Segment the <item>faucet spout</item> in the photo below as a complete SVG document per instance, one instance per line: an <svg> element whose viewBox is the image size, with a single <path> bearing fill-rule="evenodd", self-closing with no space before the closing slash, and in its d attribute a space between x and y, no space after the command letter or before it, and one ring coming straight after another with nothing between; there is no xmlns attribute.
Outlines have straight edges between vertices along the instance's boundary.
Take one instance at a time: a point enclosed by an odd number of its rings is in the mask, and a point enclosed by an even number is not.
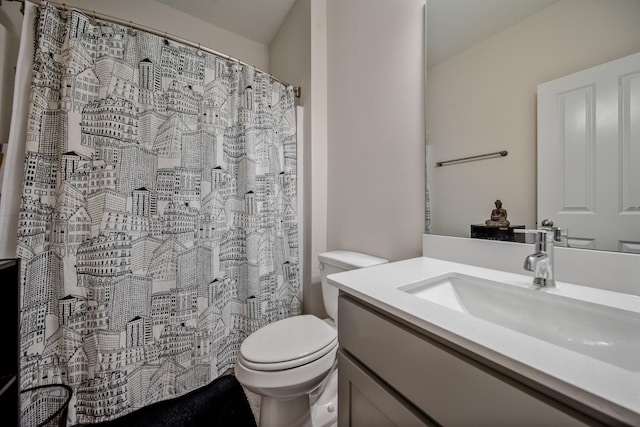
<svg viewBox="0 0 640 427"><path fill-rule="evenodd" d="M553 268L552 259L549 253L538 253L533 256L535 261L533 265L533 269L534 275L533 284L540 287L555 287L555 282L553 276Z"/></svg>
<svg viewBox="0 0 640 427"><path fill-rule="evenodd" d="M533 285L540 287L555 287L554 272L554 257L553 234L542 230L527 230L524 232L531 232L536 234L536 241L535 248L536 252L527 256L524 261L523 267L525 270L533 272Z"/></svg>
<svg viewBox="0 0 640 427"><path fill-rule="evenodd" d="M540 253L531 254L529 255L525 258L523 268L528 271L534 272L541 261L540 260L541 257L546 257L546 254L542 253L538 252Z"/></svg>

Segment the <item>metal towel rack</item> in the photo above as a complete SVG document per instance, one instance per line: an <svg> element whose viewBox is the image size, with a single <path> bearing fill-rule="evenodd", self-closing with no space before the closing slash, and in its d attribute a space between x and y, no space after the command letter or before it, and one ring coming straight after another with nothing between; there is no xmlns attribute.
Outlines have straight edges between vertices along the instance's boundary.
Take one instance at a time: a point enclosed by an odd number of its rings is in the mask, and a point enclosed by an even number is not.
<svg viewBox="0 0 640 427"><path fill-rule="evenodd" d="M504 150L485 154L459 158L451 160L436 162L436 167L440 167L446 165L446 164L462 162L471 160L482 159L490 158L498 156L503 157L508 155L508 151Z"/></svg>

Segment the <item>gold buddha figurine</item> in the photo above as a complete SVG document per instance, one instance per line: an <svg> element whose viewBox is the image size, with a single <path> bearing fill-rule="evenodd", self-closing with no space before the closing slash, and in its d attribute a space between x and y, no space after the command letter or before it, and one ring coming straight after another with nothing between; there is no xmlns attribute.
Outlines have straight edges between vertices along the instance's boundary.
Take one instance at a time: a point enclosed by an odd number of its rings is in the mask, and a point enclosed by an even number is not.
<svg viewBox="0 0 640 427"><path fill-rule="evenodd" d="M507 219L507 211L502 208L502 204L501 200L495 200L495 209L492 210L490 219L485 221L485 225L495 227L508 227L510 223Z"/></svg>

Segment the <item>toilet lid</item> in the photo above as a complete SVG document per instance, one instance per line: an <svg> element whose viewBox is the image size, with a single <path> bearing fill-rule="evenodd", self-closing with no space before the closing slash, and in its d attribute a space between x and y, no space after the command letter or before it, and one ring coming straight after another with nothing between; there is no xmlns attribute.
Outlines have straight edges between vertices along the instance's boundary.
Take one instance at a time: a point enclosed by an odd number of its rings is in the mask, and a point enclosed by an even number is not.
<svg viewBox="0 0 640 427"><path fill-rule="evenodd" d="M245 339L241 346L240 351L242 358L247 361L262 364L270 364L297 360L333 347L329 345L337 341L337 334L336 330L314 315L302 315L288 318L270 324L253 333Z"/></svg>

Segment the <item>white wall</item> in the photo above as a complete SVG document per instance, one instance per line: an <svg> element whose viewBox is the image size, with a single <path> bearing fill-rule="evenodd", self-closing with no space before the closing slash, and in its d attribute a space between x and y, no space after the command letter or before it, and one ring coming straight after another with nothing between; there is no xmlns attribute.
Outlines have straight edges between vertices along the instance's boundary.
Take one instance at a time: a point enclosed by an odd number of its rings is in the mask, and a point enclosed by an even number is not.
<svg viewBox="0 0 640 427"><path fill-rule="evenodd" d="M269 71L269 55L268 46L241 36L152 0L65 0L65 4L70 7L74 6L104 14L146 26L156 30L166 31L171 34L196 43L201 43L203 47L207 47L255 66L265 71Z"/></svg>
<svg viewBox="0 0 640 427"><path fill-rule="evenodd" d="M297 0L270 47L271 72L291 84L301 86L301 96L296 103L304 107L304 159L300 159L303 163L305 185L304 192L304 220L303 231L304 235L303 284L303 312L317 315L322 317L326 315L321 294L321 275L317 265L317 255L327 250L327 47L326 0Z"/></svg>
<svg viewBox="0 0 640 427"><path fill-rule="evenodd" d="M346 249L360 251L395 260L420 256L424 221L425 119L424 96L424 0L327 0L328 114L328 249Z"/></svg>
<svg viewBox="0 0 640 427"><path fill-rule="evenodd" d="M18 53L22 20L22 16L19 11L21 5L16 2L5 2L0 5L0 119L0 144L4 144L8 142L10 124L12 112L12 103L15 73L15 69ZM2 182L2 175L3 169L0 164L0 186Z"/></svg>
<svg viewBox="0 0 640 427"><path fill-rule="evenodd" d="M324 310L320 290L321 273L318 268L317 255L327 250L327 208L328 186L327 180L328 162L327 111L327 0L311 0L311 73L312 117L311 129L312 137L311 160L311 273L313 302Z"/></svg>
<svg viewBox="0 0 640 427"><path fill-rule="evenodd" d="M502 200L512 224L536 227L536 88L538 84L599 64L640 51L640 3L636 0L562 0L470 49L428 70L427 95L428 136L432 157L429 167L433 220L433 233L454 236L469 236L469 225L481 223L488 219L496 198ZM436 168L433 162L508 149L507 157Z"/></svg>
<svg viewBox="0 0 640 427"><path fill-rule="evenodd" d="M318 75L319 71L312 70L312 63L318 63L318 55L312 56L314 45L311 38L326 37L323 8L318 14L318 5L325 1L297 0L270 46L270 56L271 72L290 84L301 87L301 96L296 102L304 108L304 158L297 159L304 172L303 213L299 225L304 238L302 279L303 287L303 311L308 314L325 315L320 287L320 279L317 267L317 254L326 250L326 219L326 202L320 204L316 201L324 193L326 201L326 155L321 154L322 150L326 151L326 137L323 142L320 122L326 114L326 109L319 104L324 96L314 89L312 82L322 85L322 79Z"/></svg>

